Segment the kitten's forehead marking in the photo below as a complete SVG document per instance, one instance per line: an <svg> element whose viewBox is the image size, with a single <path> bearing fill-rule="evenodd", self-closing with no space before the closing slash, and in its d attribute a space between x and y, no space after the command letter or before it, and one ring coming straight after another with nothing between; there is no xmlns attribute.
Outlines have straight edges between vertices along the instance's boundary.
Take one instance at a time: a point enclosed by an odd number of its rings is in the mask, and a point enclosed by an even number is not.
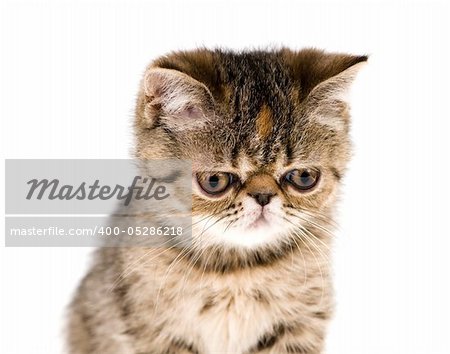
<svg viewBox="0 0 450 354"><path fill-rule="evenodd" d="M250 157L242 153L238 157L238 168L240 176L245 180L251 176L257 174L265 173L266 174L272 175L277 178L278 178L285 168L284 157L277 158L274 162L269 164L265 164L261 161L262 157Z"/></svg>
<svg viewBox="0 0 450 354"><path fill-rule="evenodd" d="M238 158L238 167L241 175L242 177L246 178L255 170L255 166L252 160L246 155L242 153L241 153Z"/></svg>
<svg viewBox="0 0 450 354"><path fill-rule="evenodd" d="M274 123L272 110L264 103L261 107L261 108L256 118L256 126L258 134L262 139L266 139L269 136L273 129Z"/></svg>

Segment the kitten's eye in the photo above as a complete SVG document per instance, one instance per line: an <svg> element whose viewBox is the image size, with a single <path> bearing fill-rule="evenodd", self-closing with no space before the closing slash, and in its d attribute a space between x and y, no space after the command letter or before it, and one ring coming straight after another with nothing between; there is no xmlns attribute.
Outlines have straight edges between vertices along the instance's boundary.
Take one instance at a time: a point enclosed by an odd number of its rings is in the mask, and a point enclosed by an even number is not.
<svg viewBox="0 0 450 354"><path fill-rule="evenodd" d="M201 188L208 194L213 195L217 195L222 193L226 191L233 183L237 181L237 177L230 173L220 172L215 172L213 173L201 173L197 174L197 180Z"/></svg>
<svg viewBox="0 0 450 354"><path fill-rule="evenodd" d="M298 190L304 191L312 189L316 185L318 181L320 176L320 172L315 169L308 169L298 169L289 171L285 176L285 180Z"/></svg>

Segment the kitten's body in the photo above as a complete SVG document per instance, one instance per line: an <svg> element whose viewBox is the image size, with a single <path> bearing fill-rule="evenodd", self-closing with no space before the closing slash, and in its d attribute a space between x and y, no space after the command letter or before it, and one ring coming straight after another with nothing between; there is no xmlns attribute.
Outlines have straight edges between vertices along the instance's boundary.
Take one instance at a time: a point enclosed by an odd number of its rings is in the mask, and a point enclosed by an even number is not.
<svg viewBox="0 0 450 354"><path fill-rule="evenodd" d="M111 291L111 287L117 280L117 276L125 270L120 265L130 264L140 257L145 250L117 249L99 250L97 265L83 283L81 293L76 300L71 325L73 332L71 340L75 353L206 353L319 353L322 347L325 328L331 309L331 291L327 264L322 256L316 256L318 265L311 253L303 252L303 258L297 250L272 264L221 274L206 272L185 260L178 262L168 273L167 269L176 257L177 252L168 251L155 258L148 264L136 266L132 272ZM304 261L310 265L305 268Z"/></svg>
<svg viewBox="0 0 450 354"><path fill-rule="evenodd" d="M326 54L315 50L241 53L202 51L177 53L154 62L147 71L138 100L136 127L138 158L180 158L192 160L194 171L231 171L240 177L240 183L220 198L204 196L198 189L193 195L194 243L191 249L165 248L106 248L98 250L93 268L83 282L73 303L69 326L71 353L134 354L207 353L319 353L323 350L325 329L332 310L332 293L329 268L330 226L336 191L348 157L348 110L343 95L356 72L357 62L366 61L366 57ZM313 166L322 172L315 191L306 193L293 191L284 185L285 169L301 166ZM201 221L206 217L218 215L229 221L222 224L220 217L213 226ZM269 201L254 203L255 191L269 194ZM258 211L263 217L263 228L254 217Z"/></svg>

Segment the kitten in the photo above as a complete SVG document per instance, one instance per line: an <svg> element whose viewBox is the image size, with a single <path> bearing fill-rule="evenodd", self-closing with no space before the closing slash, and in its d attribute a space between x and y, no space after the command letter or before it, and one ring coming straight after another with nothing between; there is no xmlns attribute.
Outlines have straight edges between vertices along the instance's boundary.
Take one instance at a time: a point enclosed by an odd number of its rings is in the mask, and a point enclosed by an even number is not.
<svg viewBox="0 0 450 354"><path fill-rule="evenodd" d="M70 353L122 354L295 353L310 354L323 352L325 331L333 309L332 289L329 259L333 225L333 210L340 183L350 155L349 126L349 110L346 95L353 79L367 57L326 53L316 49L235 52L203 49L169 54L156 60L147 68L138 96L135 125L137 159L173 158L191 160L193 168L192 222L193 242L185 248L103 248L98 250L93 267L82 283L70 308L69 339Z"/></svg>

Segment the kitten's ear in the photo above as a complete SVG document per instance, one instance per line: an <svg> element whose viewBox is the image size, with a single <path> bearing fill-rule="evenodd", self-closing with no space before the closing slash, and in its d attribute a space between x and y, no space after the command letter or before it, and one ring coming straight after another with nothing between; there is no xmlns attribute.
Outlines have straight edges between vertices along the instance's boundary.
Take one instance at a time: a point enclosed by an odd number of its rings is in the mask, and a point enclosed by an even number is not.
<svg viewBox="0 0 450 354"><path fill-rule="evenodd" d="M348 89L356 73L364 62L368 61L368 56L364 55L360 56L336 53L327 53L321 50L313 49L306 49L296 52L287 49L283 49L282 55L288 67L290 68L291 74L298 85L301 100L304 100L317 86L334 77L340 76L336 80L335 87L339 90ZM338 87L339 81L342 85Z"/></svg>
<svg viewBox="0 0 450 354"><path fill-rule="evenodd" d="M351 85L362 67L366 65L366 61L362 61L354 64L336 75L331 77L326 80L319 83L309 92L306 101L314 101L322 103L331 102L329 103L336 102L348 103L348 95Z"/></svg>
<svg viewBox="0 0 450 354"><path fill-rule="evenodd" d="M349 121L348 102L348 95L351 85L360 69L365 65L368 58L367 56L358 56L342 54L334 54L312 49L308 49L296 53L286 52L285 55L286 60L299 87L299 94L305 115L314 120L329 127L334 130L347 130Z"/></svg>
<svg viewBox="0 0 450 354"><path fill-rule="evenodd" d="M145 97L143 116L147 128L152 128L158 123L164 123L169 129L178 130L189 129L200 127L208 121L214 113L214 100L210 92L206 86L188 75L176 70L154 67L150 67L145 74L143 82L143 93Z"/></svg>

